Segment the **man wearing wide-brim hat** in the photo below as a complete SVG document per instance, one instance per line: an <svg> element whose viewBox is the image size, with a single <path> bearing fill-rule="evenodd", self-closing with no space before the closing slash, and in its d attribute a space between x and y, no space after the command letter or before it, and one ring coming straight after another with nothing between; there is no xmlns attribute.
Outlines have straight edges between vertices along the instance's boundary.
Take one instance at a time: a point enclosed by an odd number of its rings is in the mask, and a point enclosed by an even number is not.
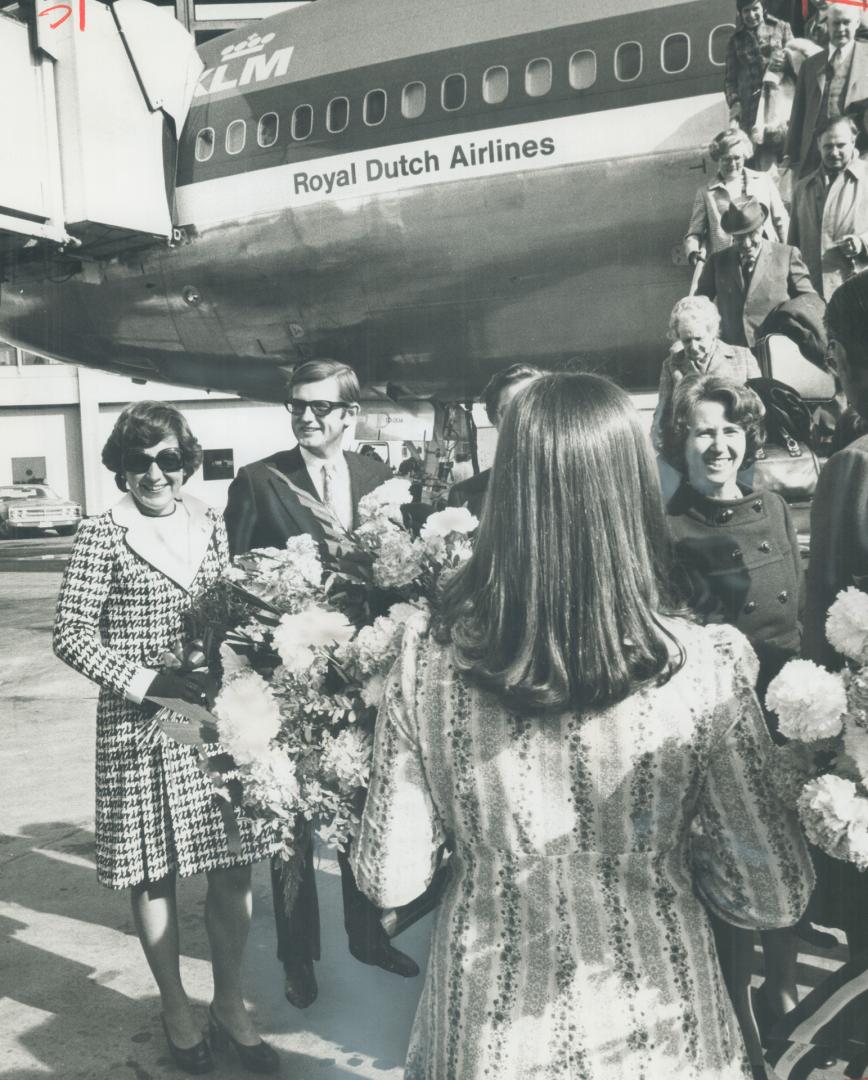
<svg viewBox="0 0 868 1080"><path fill-rule="evenodd" d="M754 197L731 204L721 217L721 226L734 239L731 247L713 254L702 270L696 292L716 301L721 317L721 339L731 345L754 346L758 328L770 311L789 299L802 294L815 294L807 268L797 247L765 239L761 233L769 210Z"/></svg>

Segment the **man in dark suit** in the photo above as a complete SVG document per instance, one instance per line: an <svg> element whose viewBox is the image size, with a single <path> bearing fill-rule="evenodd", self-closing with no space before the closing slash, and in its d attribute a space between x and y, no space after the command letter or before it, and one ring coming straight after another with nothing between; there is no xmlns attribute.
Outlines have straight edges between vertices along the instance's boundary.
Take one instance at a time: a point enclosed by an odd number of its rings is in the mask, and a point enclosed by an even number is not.
<svg viewBox="0 0 868 1080"><path fill-rule="evenodd" d="M330 532L349 531L357 525L358 501L393 475L381 460L342 451L346 431L359 410L360 387L355 372L345 364L329 360L315 360L302 364L293 372L287 405L297 446L241 468L229 488L225 517L231 552L236 555L257 547L282 547L289 537L307 533L320 541ZM284 967L286 997L295 1007L304 1008L317 997L313 961L319 958L319 914L310 842L308 838L299 894L291 911L285 912L282 860L272 861L272 882L279 957ZM418 965L409 957L392 947L380 923L380 911L358 891L346 854L339 852L345 920L351 954L361 961L407 977L418 974Z"/></svg>
<svg viewBox="0 0 868 1080"><path fill-rule="evenodd" d="M537 368L530 364L515 363L497 372L492 376L482 392L482 399L489 420L496 430L508 404L519 390L542 374ZM449 492L448 501L449 506L465 506L478 518L481 514L491 472L489 468L453 485Z"/></svg>
<svg viewBox="0 0 868 1080"><path fill-rule="evenodd" d="M818 128L830 117L846 112L853 103L868 98L868 43L855 38L860 26L862 11L858 5L830 4L827 17L829 45L801 65L790 120L787 151L794 176L802 178L821 166L816 136Z"/></svg>
<svg viewBox="0 0 868 1080"><path fill-rule="evenodd" d="M721 225L733 238L733 246L713 253L701 272L696 292L716 301L721 317L721 339L728 344L752 347L755 343L757 329L769 313L780 304L800 294L816 294L798 248L764 239L762 229L768 210L756 198L749 198L726 208L721 218Z"/></svg>

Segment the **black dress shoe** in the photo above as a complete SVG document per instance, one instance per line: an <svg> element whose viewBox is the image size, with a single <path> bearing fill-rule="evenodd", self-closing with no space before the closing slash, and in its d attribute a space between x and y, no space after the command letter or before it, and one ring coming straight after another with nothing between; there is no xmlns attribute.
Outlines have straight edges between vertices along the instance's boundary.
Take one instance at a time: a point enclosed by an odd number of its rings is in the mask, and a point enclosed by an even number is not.
<svg viewBox="0 0 868 1080"><path fill-rule="evenodd" d="M258 1043L251 1045L241 1043L236 1040L215 1014L212 1005L209 1009L209 1029L211 1041L216 1050L225 1050L231 1043L243 1067L249 1071L265 1074L277 1073L280 1067L279 1056L271 1045L260 1039Z"/></svg>
<svg viewBox="0 0 868 1080"><path fill-rule="evenodd" d="M369 950L364 950L350 944L349 948L352 955L362 963L377 966L386 971L407 978L417 976L419 972L419 967L413 959L387 943L382 943Z"/></svg>
<svg viewBox="0 0 868 1080"><path fill-rule="evenodd" d="M199 1075L214 1071L215 1065L208 1043L203 1039L191 1048L181 1048L174 1043L169 1033L165 1018L161 1016L164 1033L172 1059L181 1069L191 1074Z"/></svg>
<svg viewBox="0 0 868 1080"><path fill-rule="evenodd" d="M297 964L288 965L284 967L285 978L284 989L286 999L295 1007L301 1009L306 1008L316 1000L318 993L318 988L314 972L313 962L308 960Z"/></svg>

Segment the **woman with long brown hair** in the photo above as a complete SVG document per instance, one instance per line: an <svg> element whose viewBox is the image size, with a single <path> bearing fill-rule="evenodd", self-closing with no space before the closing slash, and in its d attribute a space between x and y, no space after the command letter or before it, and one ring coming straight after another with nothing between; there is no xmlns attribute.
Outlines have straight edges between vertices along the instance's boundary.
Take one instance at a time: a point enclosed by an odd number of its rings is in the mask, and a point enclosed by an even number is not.
<svg viewBox="0 0 868 1080"><path fill-rule="evenodd" d="M411 625L388 685L377 728L374 768L354 864L361 887L382 905L402 905L425 889L445 838L453 847L451 879L435 923L427 976L411 1037L405 1076L418 1080L471 1080L482 1076L732 1078L751 1076L723 985L705 908L743 927L793 924L807 903L813 873L796 821L770 794L767 779L769 740L752 687L757 662L746 640L731 627L699 627L679 617L668 605L665 526L650 446L629 397L606 379L581 373L542 376L518 393L506 413L474 555L449 583L435 631Z"/></svg>

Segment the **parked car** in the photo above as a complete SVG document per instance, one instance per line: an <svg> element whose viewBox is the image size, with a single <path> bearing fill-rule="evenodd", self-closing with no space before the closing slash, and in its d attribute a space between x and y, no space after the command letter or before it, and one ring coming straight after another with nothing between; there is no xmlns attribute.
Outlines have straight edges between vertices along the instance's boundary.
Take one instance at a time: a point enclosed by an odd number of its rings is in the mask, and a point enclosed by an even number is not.
<svg viewBox="0 0 868 1080"><path fill-rule="evenodd" d="M58 534L66 536L75 534L81 519L81 507L75 502L63 498L45 484L17 484L8 486L0 486L0 537L6 538L31 530L39 531L56 528Z"/></svg>

